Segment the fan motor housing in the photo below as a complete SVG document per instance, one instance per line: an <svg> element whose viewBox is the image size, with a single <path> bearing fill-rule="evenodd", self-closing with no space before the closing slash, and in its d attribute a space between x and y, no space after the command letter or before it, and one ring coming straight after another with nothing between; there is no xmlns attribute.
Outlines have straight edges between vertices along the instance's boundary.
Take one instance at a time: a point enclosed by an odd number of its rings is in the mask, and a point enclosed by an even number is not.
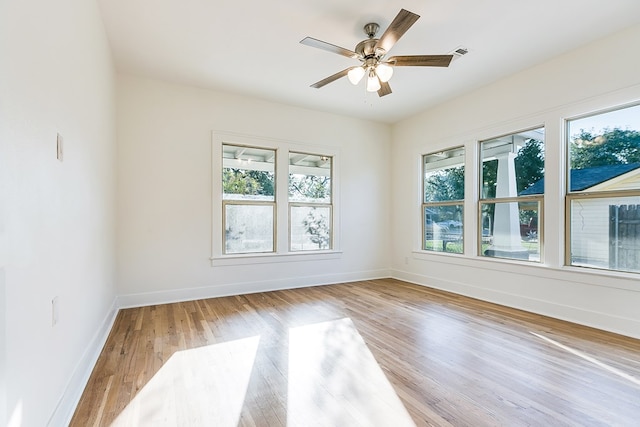
<svg viewBox="0 0 640 427"><path fill-rule="evenodd" d="M376 57L381 58L386 52L382 48L374 49L379 39L373 38L361 41L355 48L355 52L363 59L366 59Z"/></svg>
<svg viewBox="0 0 640 427"><path fill-rule="evenodd" d="M356 46L355 51L364 58L370 56L375 55L375 46L378 40L379 39L368 39L362 41Z"/></svg>

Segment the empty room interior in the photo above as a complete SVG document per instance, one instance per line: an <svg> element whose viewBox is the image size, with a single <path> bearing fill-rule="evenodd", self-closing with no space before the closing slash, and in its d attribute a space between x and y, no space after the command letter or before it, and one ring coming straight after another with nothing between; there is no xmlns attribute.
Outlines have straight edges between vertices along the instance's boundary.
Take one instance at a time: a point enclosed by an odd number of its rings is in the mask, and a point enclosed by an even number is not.
<svg viewBox="0 0 640 427"><path fill-rule="evenodd" d="M640 414L640 3L636 0L490 1L297 1L3 0L0 4L0 426L462 426L637 425Z"/></svg>

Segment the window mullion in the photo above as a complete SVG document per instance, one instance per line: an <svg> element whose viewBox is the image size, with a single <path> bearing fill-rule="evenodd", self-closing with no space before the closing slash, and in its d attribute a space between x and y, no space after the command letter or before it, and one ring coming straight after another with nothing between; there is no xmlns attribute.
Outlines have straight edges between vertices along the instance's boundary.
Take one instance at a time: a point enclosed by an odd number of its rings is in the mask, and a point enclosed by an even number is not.
<svg viewBox="0 0 640 427"><path fill-rule="evenodd" d="M281 148L276 151L276 220L276 252L281 254L289 251L288 235L289 213L288 203L289 167L289 150Z"/></svg>

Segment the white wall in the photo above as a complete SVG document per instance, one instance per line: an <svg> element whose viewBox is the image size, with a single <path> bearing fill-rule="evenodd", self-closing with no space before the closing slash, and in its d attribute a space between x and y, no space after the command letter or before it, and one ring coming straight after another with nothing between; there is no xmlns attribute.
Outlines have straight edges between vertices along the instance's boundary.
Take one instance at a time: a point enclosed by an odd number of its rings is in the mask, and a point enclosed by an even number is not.
<svg viewBox="0 0 640 427"><path fill-rule="evenodd" d="M392 177L392 267L394 276L414 282L561 318L640 338L640 284L636 274L602 274L587 270L563 267L563 182L562 117L569 117L640 100L640 57L629 54L629 46L640 46L640 26L627 30L480 89L401 122L393 126ZM466 145L470 176L477 176L477 141L539 126L546 125L546 138L545 241L544 266L475 257L475 235L476 211L477 183L466 183L465 226L465 257L420 253L420 155L452 146Z"/></svg>
<svg viewBox="0 0 640 427"><path fill-rule="evenodd" d="M472 148L476 140L545 123L548 147L547 181L560 183L562 156L550 153L560 144L561 124L559 114L572 115L640 98L639 62L628 47L640 45L640 26L499 82L400 123L391 130L385 125L281 105L240 96L125 76L114 85L109 51L95 3L79 0L0 2L0 325L0 424L28 426L58 425L69 416L112 317L116 292L124 305L386 276L391 260L396 277L640 337L640 296L637 277L592 274L562 267L562 187L547 189L545 266L532 266L473 257L473 234L467 229L468 256L460 257L415 253L419 245L419 154L463 142ZM220 130L318 145L326 144L340 148L341 257L319 261L212 267L209 260L211 253L211 131ZM65 155L62 164L55 157L56 132L65 138ZM51 326L51 299L58 297L60 309L58 325ZM115 122L118 130L117 169L115 159ZM475 221L472 209L466 210L466 223ZM117 201L117 230L112 212ZM118 271L114 268L115 235ZM473 196L472 182L466 194Z"/></svg>
<svg viewBox="0 0 640 427"><path fill-rule="evenodd" d="M0 305L1 349L4 366L0 380L6 388L6 401L1 404L0 425L27 426L61 425L67 418L82 390L84 376L93 362L91 358L115 301L114 270L115 111L114 76L110 53L97 6L94 1L74 0L2 1L0 8L0 172ZM64 162L56 160L56 133L64 137ZM59 322L52 327L52 300L56 296L59 302Z"/></svg>
<svg viewBox="0 0 640 427"><path fill-rule="evenodd" d="M389 154L390 126L267 102L247 97L122 75L118 77L117 104L118 144L118 233L117 242L119 295L124 306L326 283L375 277L388 276L389 243ZM212 254L212 174L211 155L213 130L224 131L313 145L339 147L340 198L339 202L341 254L340 258L311 261L212 266L209 258Z"/></svg>

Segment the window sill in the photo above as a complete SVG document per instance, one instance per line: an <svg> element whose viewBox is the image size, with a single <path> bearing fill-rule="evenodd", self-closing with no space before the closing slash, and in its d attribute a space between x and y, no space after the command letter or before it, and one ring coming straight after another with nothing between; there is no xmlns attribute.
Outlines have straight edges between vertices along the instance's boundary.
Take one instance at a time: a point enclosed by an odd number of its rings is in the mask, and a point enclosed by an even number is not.
<svg viewBox="0 0 640 427"><path fill-rule="evenodd" d="M215 267L222 266L235 266L242 265L265 264L276 263L295 262L318 261L337 259L341 258L342 251L320 251L298 252L283 253L249 254L228 255L211 257L211 265Z"/></svg>
<svg viewBox="0 0 640 427"><path fill-rule="evenodd" d="M418 258L423 255L428 256L433 256L431 255L439 256L443 256L447 257L449 256L460 257L464 257L464 253L449 252L441 251L419 250L415 250L411 252L414 256Z"/></svg>

